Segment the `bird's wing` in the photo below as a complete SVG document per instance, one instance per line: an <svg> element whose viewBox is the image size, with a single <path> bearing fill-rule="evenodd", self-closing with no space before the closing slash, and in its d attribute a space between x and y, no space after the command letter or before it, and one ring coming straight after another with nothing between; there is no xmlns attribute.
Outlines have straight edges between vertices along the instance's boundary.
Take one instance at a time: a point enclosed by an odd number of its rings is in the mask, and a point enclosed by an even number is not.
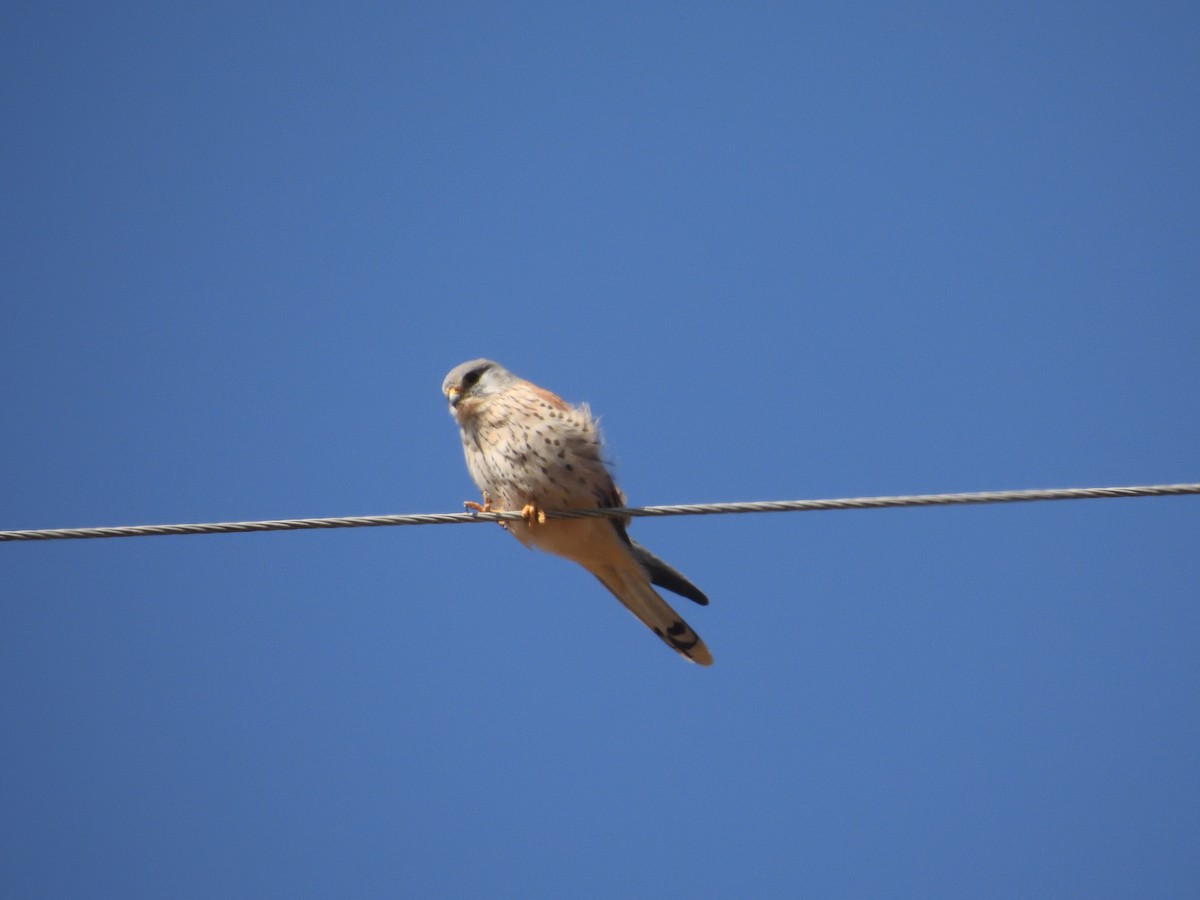
<svg viewBox="0 0 1200 900"><path fill-rule="evenodd" d="M709 601L706 595L677 570L636 542L629 540L630 548L634 557L644 570L652 583L695 602L700 605L708 605Z"/></svg>

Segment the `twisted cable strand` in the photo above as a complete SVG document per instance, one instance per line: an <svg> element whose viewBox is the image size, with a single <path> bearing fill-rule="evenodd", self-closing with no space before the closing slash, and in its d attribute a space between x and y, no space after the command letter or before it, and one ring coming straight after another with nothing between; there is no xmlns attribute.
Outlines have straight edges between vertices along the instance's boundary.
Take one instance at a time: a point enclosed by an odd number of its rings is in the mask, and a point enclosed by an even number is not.
<svg viewBox="0 0 1200 900"><path fill-rule="evenodd" d="M1164 485L996 491L804 500L744 502L576 510L546 511L547 518L612 517L616 518L836 510L1001 503L1200 494L1200 482ZM457 524L519 520L522 513L514 511L495 511L486 513L411 514L272 520L234 522L0 531L0 542L200 534L390 526Z"/></svg>

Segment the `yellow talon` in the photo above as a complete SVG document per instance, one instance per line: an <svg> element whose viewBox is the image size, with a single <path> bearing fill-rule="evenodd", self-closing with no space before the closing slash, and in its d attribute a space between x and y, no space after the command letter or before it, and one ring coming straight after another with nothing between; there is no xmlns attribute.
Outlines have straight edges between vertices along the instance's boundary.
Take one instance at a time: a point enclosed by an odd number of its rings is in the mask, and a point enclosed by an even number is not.
<svg viewBox="0 0 1200 900"><path fill-rule="evenodd" d="M534 503L528 503L522 508L521 515L526 524L531 527L535 524L544 524L546 520L545 512Z"/></svg>
<svg viewBox="0 0 1200 900"><path fill-rule="evenodd" d="M482 505L473 501L464 501L464 508L477 513L488 513L492 511L492 503L490 498L486 492L483 495L484 502Z"/></svg>

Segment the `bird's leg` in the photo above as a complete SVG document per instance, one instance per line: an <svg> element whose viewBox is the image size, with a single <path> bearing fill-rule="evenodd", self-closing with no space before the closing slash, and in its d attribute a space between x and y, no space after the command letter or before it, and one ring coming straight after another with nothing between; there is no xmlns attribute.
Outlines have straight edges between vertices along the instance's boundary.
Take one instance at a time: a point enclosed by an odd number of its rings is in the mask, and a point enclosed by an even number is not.
<svg viewBox="0 0 1200 900"><path fill-rule="evenodd" d="M529 502L521 509L521 515L527 526L532 527L536 524L544 524L546 521L546 513L534 502Z"/></svg>
<svg viewBox="0 0 1200 900"><path fill-rule="evenodd" d="M484 502L482 505L473 501L464 501L464 508L475 513L488 513L492 511L492 502L490 497L485 490L482 494Z"/></svg>

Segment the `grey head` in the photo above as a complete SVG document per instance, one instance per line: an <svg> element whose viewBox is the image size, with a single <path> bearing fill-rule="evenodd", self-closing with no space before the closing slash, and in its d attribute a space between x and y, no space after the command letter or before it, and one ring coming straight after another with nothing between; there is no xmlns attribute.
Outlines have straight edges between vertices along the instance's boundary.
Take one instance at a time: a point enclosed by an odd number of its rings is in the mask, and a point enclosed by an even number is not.
<svg viewBox="0 0 1200 900"><path fill-rule="evenodd" d="M443 380L442 391L454 411L464 401L478 401L504 389L519 379L499 364L491 360L481 358L462 363L450 371Z"/></svg>

